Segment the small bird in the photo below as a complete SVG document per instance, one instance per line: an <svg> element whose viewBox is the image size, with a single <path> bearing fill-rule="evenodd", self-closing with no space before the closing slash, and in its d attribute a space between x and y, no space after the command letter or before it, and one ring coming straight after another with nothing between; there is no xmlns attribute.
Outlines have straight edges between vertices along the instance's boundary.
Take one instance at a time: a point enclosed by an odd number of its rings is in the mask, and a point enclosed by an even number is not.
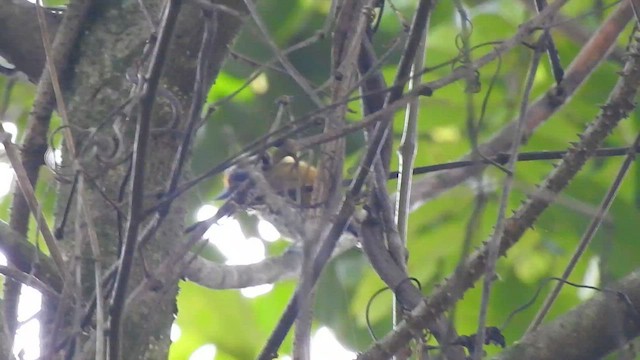
<svg viewBox="0 0 640 360"><path fill-rule="evenodd" d="M275 151L275 155L267 153L249 159L227 169L223 176L224 190L216 199L226 201L213 217L194 224L187 228L186 233L198 228L198 232L203 234L206 229L223 217L235 215L239 211L245 211L255 214L274 225L285 238L295 242L305 238L305 225L304 210L310 208L314 182L318 172L315 167L303 161L299 161L291 156L284 156Z"/></svg>
<svg viewBox="0 0 640 360"><path fill-rule="evenodd" d="M224 191L215 199L227 201L213 217L191 226L188 231L200 224L207 227L226 216L232 216L242 210L254 213L263 219L273 224L285 238L296 243L303 239L307 236L305 226L307 222L305 218L305 211L315 207L312 203L312 195L314 182L317 176L317 170L313 165L290 156L280 155L276 151L275 156L267 153L227 169L223 175ZM350 223L345 230L345 234L350 236L350 243L354 243L357 236L356 227Z"/></svg>
<svg viewBox="0 0 640 360"><path fill-rule="evenodd" d="M261 156L259 165L252 168L232 167L225 171L223 181L225 189L223 193L216 198L220 200L226 200L235 195L238 205L245 205L247 209L260 210L253 207L260 207L264 201L264 197L251 181L250 176L250 171L260 170L270 189L262 189L262 192L270 191L290 201L292 205L297 205L303 208L311 206L311 197L313 189L313 184L317 175L317 171L315 167L303 161L299 161L290 156L285 156L279 159L266 154Z"/></svg>
<svg viewBox="0 0 640 360"><path fill-rule="evenodd" d="M217 199L233 203L239 208L255 214L274 225L285 238L297 243L306 237L305 222L306 210L310 209L314 182L318 172L315 167L303 161L298 160L290 156L279 156L266 153L253 162L253 166L236 166L229 169L225 172L223 179L225 190ZM233 213L224 214L232 217ZM261 184L258 180L264 180Z"/></svg>

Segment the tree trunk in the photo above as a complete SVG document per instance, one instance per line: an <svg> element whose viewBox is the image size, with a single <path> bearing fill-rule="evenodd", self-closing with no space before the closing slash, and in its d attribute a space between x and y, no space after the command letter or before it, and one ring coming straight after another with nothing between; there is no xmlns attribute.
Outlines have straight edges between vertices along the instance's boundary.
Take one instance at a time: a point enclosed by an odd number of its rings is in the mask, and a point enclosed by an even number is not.
<svg viewBox="0 0 640 360"><path fill-rule="evenodd" d="M73 302L76 312L64 301L45 300L42 329L45 346L42 350L45 357L61 353L54 347L64 347L63 353L75 352L75 356L92 358L95 351L95 320L79 332L78 321L91 301L95 289L94 264L85 214L79 211L78 196L85 203L99 242L101 256L98 260L104 276L119 259L128 207L131 154L136 120L121 116L128 98L135 107L137 99L130 99L133 83L125 74L144 74L150 52L144 54L145 46L153 49L157 36L152 27L160 27L164 0L143 1L151 18L152 25L141 10L139 1L95 1L74 53L67 77L62 85L77 154L74 166L65 145L63 150L64 164L61 173L71 179L79 167L84 175L81 186L71 195L72 182L60 184L56 219L59 224L70 201L70 209L60 244L70 268L75 265L71 276L81 291ZM191 0L182 5L163 71L160 88L176 100L182 110L176 123L167 99L158 95L153 113L147 158L145 162L144 207L148 210L157 200L156 195L165 189L172 170L174 158L183 139L182 135L193 96L198 54L205 22L202 9ZM175 300L178 289L178 279L155 279L151 296L128 297L123 319L122 352L127 359L159 359L167 357L170 342L169 332L177 310ZM129 292L145 279L153 278L159 267L174 251L177 238L182 240L186 210L184 196L174 201L167 216L155 235L136 254L128 288ZM241 18L222 11L216 11L214 49L203 81L205 90L211 85L242 22ZM216 2L240 13L245 11L240 1L224 0ZM101 138L117 146L116 158L98 145ZM64 320L55 322L61 303ZM8 22L2 33L11 33ZM30 67L31 77L40 75ZM88 331L89 336L73 337ZM104 309L106 317L113 309Z"/></svg>

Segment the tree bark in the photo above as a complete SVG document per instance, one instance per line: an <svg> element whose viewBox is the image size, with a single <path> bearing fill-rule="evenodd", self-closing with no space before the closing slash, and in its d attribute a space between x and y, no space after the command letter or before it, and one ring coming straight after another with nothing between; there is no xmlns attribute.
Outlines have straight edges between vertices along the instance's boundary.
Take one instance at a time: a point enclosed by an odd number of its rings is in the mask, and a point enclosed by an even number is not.
<svg viewBox="0 0 640 360"><path fill-rule="evenodd" d="M606 289L590 300L577 307L568 313L528 334L495 358L497 360L527 360L531 359L542 360L553 359L576 360L600 359L609 353L619 348L640 334L640 269L626 276L614 289Z"/></svg>
<svg viewBox="0 0 640 360"><path fill-rule="evenodd" d="M105 131L110 137L113 133L113 112L124 104L129 97L132 84L125 74L137 65L144 67L143 49L149 41L153 47L153 27L141 11L139 1L102 1L97 1L77 47L69 78L62 85L78 155L78 161L87 181L83 190L75 194L89 204L101 251L100 263L105 270L118 259L121 236L116 210L105 200L105 196L115 202L126 198L128 162L108 167L96 158L86 130ZM122 352L129 359L159 359L167 357L170 342L169 333L176 311L177 280L171 280L154 289L154 296L141 297L128 303L123 326ZM192 99L198 51L204 28L203 11L195 2L184 1L161 78L161 86L172 93L183 109L189 109ZM38 31L24 31L24 25L38 27L33 5L13 5L12 0L1 0L0 20L3 28L0 34L0 54L35 81L43 69L45 57ZM145 206L153 205L153 196L166 187L174 157L182 140L180 134L167 128L174 119L169 105L159 98L155 108L146 167L145 198L149 199ZM138 283L154 273L144 274L141 260L143 256L146 269L153 272L172 253L176 240L182 238L186 211L184 197L175 200L163 224L148 244L136 254L131 284ZM78 252L84 258L80 261L82 290L78 304L88 304L94 290L93 261L83 214L76 211L72 205L61 243L69 264ZM218 10L214 57L209 61L210 67L206 70L205 89L212 84L228 51L228 47L240 29L243 19ZM66 318L62 328L52 329L54 322L42 324L44 333L65 334L58 337L58 342L77 331ZM155 27L159 24L164 0L144 1ZM59 222L71 192L71 184L60 184L57 217ZM124 124L124 143L117 144L129 153L135 124ZM245 10L240 1L221 0L215 2L243 14ZM67 165L62 171L69 176L72 172L68 154L64 154ZM59 16L51 15L50 30L55 31ZM77 349L91 352L91 344L81 344ZM8 35L18 31L28 38L13 38ZM55 349L43 349L43 354L52 354ZM127 209L126 204L119 204L121 210ZM179 119L186 121L186 113Z"/></svg>

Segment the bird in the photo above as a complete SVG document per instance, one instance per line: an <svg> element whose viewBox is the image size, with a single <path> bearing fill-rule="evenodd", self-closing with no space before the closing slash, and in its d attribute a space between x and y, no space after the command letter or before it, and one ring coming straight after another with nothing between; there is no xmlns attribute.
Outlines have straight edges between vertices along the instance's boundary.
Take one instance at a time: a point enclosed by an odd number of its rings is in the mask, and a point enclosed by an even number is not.
<svg viewBox="0 0 640 360"><path fill-rule="evenodd" d="M189 233L198 228L197 234L201 235L212 225L222 218L235 215L242 211L255 215L273 224L285 239L290 240L295 243L306 237L305 232L304 209L311 209L311 198L313 190L313 184L317 176L317 169L312 165L280 151L274 151L261 154L243 159L223 172L223 178L224 190L214 199L225 201L216 214L209 218L189 226L184 232Z"/></svg>
<svg viewBox="0 0 640 360"><path fill-rule="evenodd" d="M214 216L189 227L187 231L200 224L207 228L223 217L236 215L239 211L243 211L254 214L274 225L285 239L298 244L308 236L305 225L309 222L305 217L315 206L312 202L313 185L318 174L317 168L311 164L295 157L277 151L272 153L267 152L250 158L227 169L223 174L223 181L224 189L215 199L226 201ZM355 243L357 236L357 226L350 221L343 233L349 236L348 243Z"/></svg>
<svg viewBox="0 0 640 360"><path fill-rule="evenodd" d="M312 206L311 202L314 182L317 176L317 170L313 165L289 155L277 152L260 154L257 159L237 165L226 170L223 176L224 192L218 196L216 200L226 200L225 205L232 203L234 207L224 211L221 215L233 216L239 209L258 216L274 225L284 238L295 243L302 241L307 237L307 231L305 227L308 211Z"/></svg>
<svg viewBox="0 0 640 360"><path fill-rule="evenodd" d="M292 205L297 205L303 208L308 208L311 204L311 197L313 190L313 184L317 176L317 169L312 165L306 162L298 160L291 156L275 157L267 153L260 156L258 166L248 167L235 166L226 170L223 177L224 191L218 196L216 200L226 200L235 195L235 200L249 209L254 209L261 206L265 200L262 193L270 191L290 201ZM268 185L268 189L256 189L256 183L250 179L251 171L260 171Z"/></svg>

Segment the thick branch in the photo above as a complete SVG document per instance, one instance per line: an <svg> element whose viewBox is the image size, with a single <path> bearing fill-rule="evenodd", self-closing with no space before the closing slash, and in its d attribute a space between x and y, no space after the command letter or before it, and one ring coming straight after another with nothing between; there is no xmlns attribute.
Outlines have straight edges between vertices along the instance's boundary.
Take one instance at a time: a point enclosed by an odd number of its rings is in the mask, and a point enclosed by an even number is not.
<svg viewBox="0 0 640 360"><path fill-rule="evenodd" d="M21 235L11 229L7 223L0 221L0 250L6 255L8 259L17 269L26 274L31 274L54 290L58 292L62 291L62 280L51 258L36 248Z"/></svg>
<svg viewBox="0 0 640 360"><path fill-rule="evenodd" d="M182 274L189 280L198 284L213 289L228 289L241 288L277 282L282 280L291 279L299 275L302 261L302 257L300 252L293 252L289 251L280 256L268 258L256 264L242 265L225 265L216 263L205 259L198 256Z"/></svg>
<svg viewBox="0 0 640 360"><path fill-rule="evenodd" d="M32 82L37 82L44 67L45 59L45 54L36 15L36 9L34 5L24 0L17 1L11 0L0 0L0 22L1 26L0 33L0 55L15 65L16 69L26 74ZM47 27L54 34L62 18L61 13L47 9L46 13Z"/></svg>
<svg viewBox="0 0 640 360"><path fill-rule="evenodd" d="M599 359L623 345L631 339L640 335L640 268L627 276L616 286L611 290L606 290L563 316L527 335L497 357L496 360L527 360L531 359L542 360L553 359L578 360Z"/></svg>

